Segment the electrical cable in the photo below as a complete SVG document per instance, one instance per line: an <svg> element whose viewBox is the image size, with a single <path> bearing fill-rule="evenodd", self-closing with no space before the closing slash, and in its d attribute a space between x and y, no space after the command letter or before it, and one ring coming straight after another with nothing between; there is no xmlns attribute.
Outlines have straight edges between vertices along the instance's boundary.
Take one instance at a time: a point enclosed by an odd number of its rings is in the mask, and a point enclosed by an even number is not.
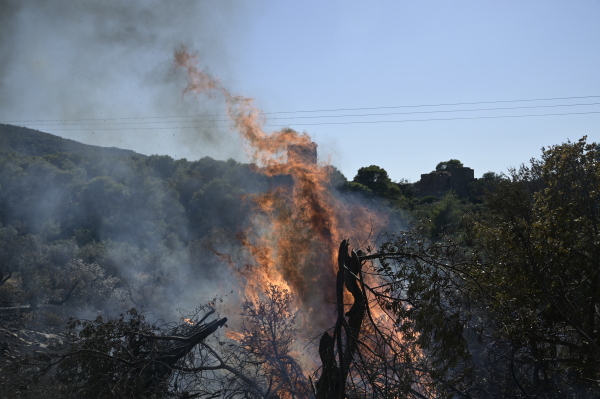
<svg viewBox="0 0 600 399"><path fill-rule="evenodd" d="M592 111L590 112L556 113L544 114L513 115L493 116L469 117L445 118L419 119L393 120L367 121L337 122L308 123L291 125L293 126L336 125L363 124L392 123L415 122L443 121L462 120L491 119L513 118L532 117L560 116L571 115L600 114L600 111ZM59 131L104 131L127 130L161 130L184 129L198 129L203 128L230 127L225 125L211 126L187 126L165 127L151 128L153 127L135 128L111 128L105 129L101 128L91 129L52 129ZM285 127L290 125L262 125L265 127Z"/></svg>
<svg viewBox="0 0 600 399"><path fill-rule="evenodd" d="M578 97L547 98L543 99L531 99L509 100L486 101L478 102L450 103L433 104L415 105L389 106L382 107L360 108L335 109L325 110L292 111L273 112L270 114L283 113L298 113L321 112L353 111L358 110L366 110L385 109L400 108L423 107L453 106L458 105L470 105L485 104L504 103L523 102L544 101L561 100L591 98L600 98L600 96L582 96Z"/></svg>
<svg viewBox="0 0 600 399"><path fill-rule="evenodd" d="M600 111L593 111L589 112L565 113L538 114L520 115L489 116L473 117L442 118L424 119L393 120L383 121L368 121L346 122L332 122L296 124L293 125L295 126L324 125L334 125L357 124L395 123L408 122L418 122L441 121L464 120L487 119L515 118L528 117L560 116L567 115L600 114ZM283 125L263 125L272 127Z"/></svg>
<svg viewBox="0 0 600 399"><path fill-rule="evenodd" d="M591 96L584 96L562 97L534 99L503 100L491 101L452 103L429 104L413 105L388 106L376 107L347 108L333 109L311 110L291 111L281 111L264 113L264 115L299 113L334 112L345 111L371 110L382 109L414 108L423 107L434 107L447 106L466 105L489 104L504 103L527 102L542 101L565 100L591 98L600 98L600 95L595 95ZM116 118L98 118L76 119L71 119L71 121L95 121L118 120L160 119L171 118L187 118L213 116L221 116L217 114L200 114L198 115L181 115L159 116L134 117ZM65 121L65 119L38 119L36 120L8 120L0 121L0 123L15 123L38 122L58 122Z"/></svg>
<svg viewBox="0 0 600 399"><path fill-rule="evenodd" d="M544 105L536 106L512 107L485 108L450 110L428 111L396 112L390 113L357 114L353 115L336 115L314 116L310 116L271 118L267 120L283 120L306 119L332 118L353 117L376 116L402 115L417 114L447 113L460 112L492 111L499 110L533 109L538 108L545 108L568 107L579 106L600 105L600 103L569 104ZM196 123L199 121L152 121L150 122L109 122L104 124L109 125L128 125L151 124L182 123ZM82 123L60 124L50 124L34 123L27 126L98 126L98 123ZM204 120L199 122L230 122L230 119L217 119L215 120Z"/></svg>

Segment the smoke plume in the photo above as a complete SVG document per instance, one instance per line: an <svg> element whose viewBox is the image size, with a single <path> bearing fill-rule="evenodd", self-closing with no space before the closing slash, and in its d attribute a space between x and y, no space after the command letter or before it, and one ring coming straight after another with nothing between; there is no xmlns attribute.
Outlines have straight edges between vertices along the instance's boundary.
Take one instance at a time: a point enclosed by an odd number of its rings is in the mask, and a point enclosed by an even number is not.
<svg viewBox="0 0 600 399"><path fill-rule="evenodd" d="M250 3L229 0L211 1L84 1L19 1L7 0L0 3L0 121L26 126L90 144L133 149L144 154L173 154L177 157L198 158L202 156L211 156L219 159L242 158L239 147L229 139L229 128L222 123L223 109L211 101L197 102L182 98L180 88L185 79L173 70L172 51L181 43L191 46L229 81L234 80L229 67L235 60L228 44L242 41L248 23L245 17ZM166 115L211 115L189 118L151 119L114 119L164 116ZM163 129L176 126L182 129Z"/></svg>

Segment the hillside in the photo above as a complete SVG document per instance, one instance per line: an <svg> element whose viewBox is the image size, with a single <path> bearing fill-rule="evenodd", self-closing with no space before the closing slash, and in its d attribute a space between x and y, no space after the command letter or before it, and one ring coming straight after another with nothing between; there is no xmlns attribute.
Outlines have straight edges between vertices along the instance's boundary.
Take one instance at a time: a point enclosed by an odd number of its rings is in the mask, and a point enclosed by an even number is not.
<svg viewBox="0 0 600 399"><path fill-rule="evenodd" d="M54 135L23 127L5 124L0 124L0 154L16 153L20 155L33 156L41 156L63 152L78 154L84 156L120 156L125 157L137 154L133 151L111 147L103 147L83 144L69 139L65 139Z"/></svg>

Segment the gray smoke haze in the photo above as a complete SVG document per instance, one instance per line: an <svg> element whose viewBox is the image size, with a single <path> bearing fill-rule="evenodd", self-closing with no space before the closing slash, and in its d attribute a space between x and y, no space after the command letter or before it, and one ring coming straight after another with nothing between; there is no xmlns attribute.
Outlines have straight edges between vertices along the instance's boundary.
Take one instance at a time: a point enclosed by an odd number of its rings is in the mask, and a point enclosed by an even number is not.
<svg viewBox="0 0 600 399"><path fill-rule="evenodd" d="M193 159L203 156L244 159L234 134L221 122L213 121L224 119L224 104L217 99L181 98L186 79L181 72L175 71L172 59L174 50L183 44L196 53L210 72L229 82L233 81L230 67L236 61L230 44L243 42L243 32L247 27L249 2L225 0L211 1L51 1L23 1L3 0L0 4L0 121L26 126L89 144L126 148L147 154L172 154ZM161 119L130 119L108 120L112 118L131 118L173 115L208 115L219 116ZM205 125L205 127L180 129L176 127ZM37 120L57 120L52 122Z"/></svg>
<svg viewBox="0 0 600 399"><path fill-rule="evenodd" d="M34 1L22 2L9 0L1 2L0 17L0 121L29 127L89 144L125 148L148 154L173 154L193 160L206 156L244 160L236 133L224 127L224 122L211 122L225 118L224 102L221 98L181 97L187 82L183 72L174 70L173 52L182 45L197 53L208 73L219 76L231 92L236 93L233 66L236 61L233 47L243 43L250 7L258 7L256 2L224 0L196 1ZM125 306L149 306L160 316L167 316L177 305L190 309L210 296L230 292L237 287L237 280L222 260L200 244L180 248L177 240L156 234L157 242L143 244L136 241L136 231L151 232L161 231L163 221L152 207L141 204L132 208L139 223L126 227L119 223L103 223L99 231L99 240L114 239L107 245L100 266L113 265L131 289L122 295ZM31 208L31 218L55 217L57 208L61 202L61 187L49 187ZM105 174L120 182L140 181L133 168L112 164ZM227 242L220 234L212 232L202 239L216 242L210 246L227 255L240 251L239 244ZM178 115L207 115L215 116L190 118L158 119L109 119ZM90 194L88 208L82 205L82 214L103 200ZM153 204L169 202L170 195L153 194L159 198ZM208 126L200 129L177 129L172 126L193 126L199 124ZM197 194L210 193L210 185L195 188ZM228 316L233 318L239 311L239 306L231 305ZM212 216L207 211L205 217L227 217L226 212ZM64 227L68 221L57 218L54 222ZM240 302L236 292L228 300ZM180 231L181 239L191 234ZM152 257L144 248L152 248ZM243 253L240 258L251 258Z"/></svg>

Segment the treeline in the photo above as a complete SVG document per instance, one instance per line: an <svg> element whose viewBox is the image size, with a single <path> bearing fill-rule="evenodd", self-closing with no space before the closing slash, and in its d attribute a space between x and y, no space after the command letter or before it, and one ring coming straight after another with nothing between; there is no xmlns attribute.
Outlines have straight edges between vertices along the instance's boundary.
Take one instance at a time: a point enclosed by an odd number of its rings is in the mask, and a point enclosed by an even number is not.
<svg viewBox="0 0 600 399"><path fill-rule="evenodd" d="M392 181L385 169L375 165L360 168L352 181L340 180L337 186L340 191L353 193L372 203L385 206L388 212L398 212L405 221L411 221L420 220L425 223L429 239L437 239L443 230L449 230L454 229L460 224L462 216L471 212L476 212L482 208L486 193L494 190L497 184L508 177L491 171L484 173L482 177L469 183L469 195L464 198L460 198L450 190L439 197L434 195L421 195L415 190L414 185L403 180L399 182ZM464 166L459 160L453 159L438 163L435 170L439 171L456 166Z"/></svg>
<svg viewBox="0 0 600 399"><path fill-rule="evenodd" d="M21 230L40 235L49 241L75 238L79 245L107 240L130 243L142 249L151 248L168 241L169 245L187 244L195 239L201 238L215 228L226 228L233 232L240 231L252 205L245 195L264 191L271 187L286 183L285 178L268 178L253 170L252 165L239 163L233 160L219 161L206 157L194 162L175 160L168 156L144 156L130 151L87 146L46 134L23 129L15 131L0 131L0 141L6 145L0 153L0 222L5 227L14 223L21 223ZM418 198L411 185L392 182L384 168L373 165L360 168L351 182L332 166L331 171L331 188L339 193L353 193L372 203L403 211L404 218L422 211L437 221L433 231L438 231L444 222L454 223L458 214L468 211L473 204L480 203L486 189L501 177L491 172L471 184L471 197L459 200L450 193L442 198L431 196Z"/></svg>
<svg viewBox="0 0 600 399"><path fill-rule="evenodd" d="M224 162L205 157L197 162L176 161L167 156L87 157L71 153L61 153L42 156L26 156L13 153L0 159L0 219L5 226L17 221L26 223L30 232L43 235L50 240L76 238L81 245L92 241L110 240L129 242L143 248L151 247L166 239L187 242L194 237L201 237L215 227L226 227L234 230L241 225L250 204L243 201L243 195L266 189L270 182L259 174L252 172L250 166L231 160Z"/></svg>
<svg viewBox="0 0 600 399"><path fill-rule="evenodd" d="M427 240L427 223L419 225L410 231L391 236L379 249L383 254L381 271L387 275L394 298L388 302L406 332L418 334L416 342L424 351L432 376L439 379L449 397L453 387L463 393L454 396L497 398L517 397L528 398L591 398L599 396L600 354L600 249L598 242L600 224L600 146L587 142L585 137L577 142L567 142L544 150L540 159L509 171L508 175L496 181L487 192L480 207L476 211L463 214L455 228L441 232L435 240Z"/></svg>

